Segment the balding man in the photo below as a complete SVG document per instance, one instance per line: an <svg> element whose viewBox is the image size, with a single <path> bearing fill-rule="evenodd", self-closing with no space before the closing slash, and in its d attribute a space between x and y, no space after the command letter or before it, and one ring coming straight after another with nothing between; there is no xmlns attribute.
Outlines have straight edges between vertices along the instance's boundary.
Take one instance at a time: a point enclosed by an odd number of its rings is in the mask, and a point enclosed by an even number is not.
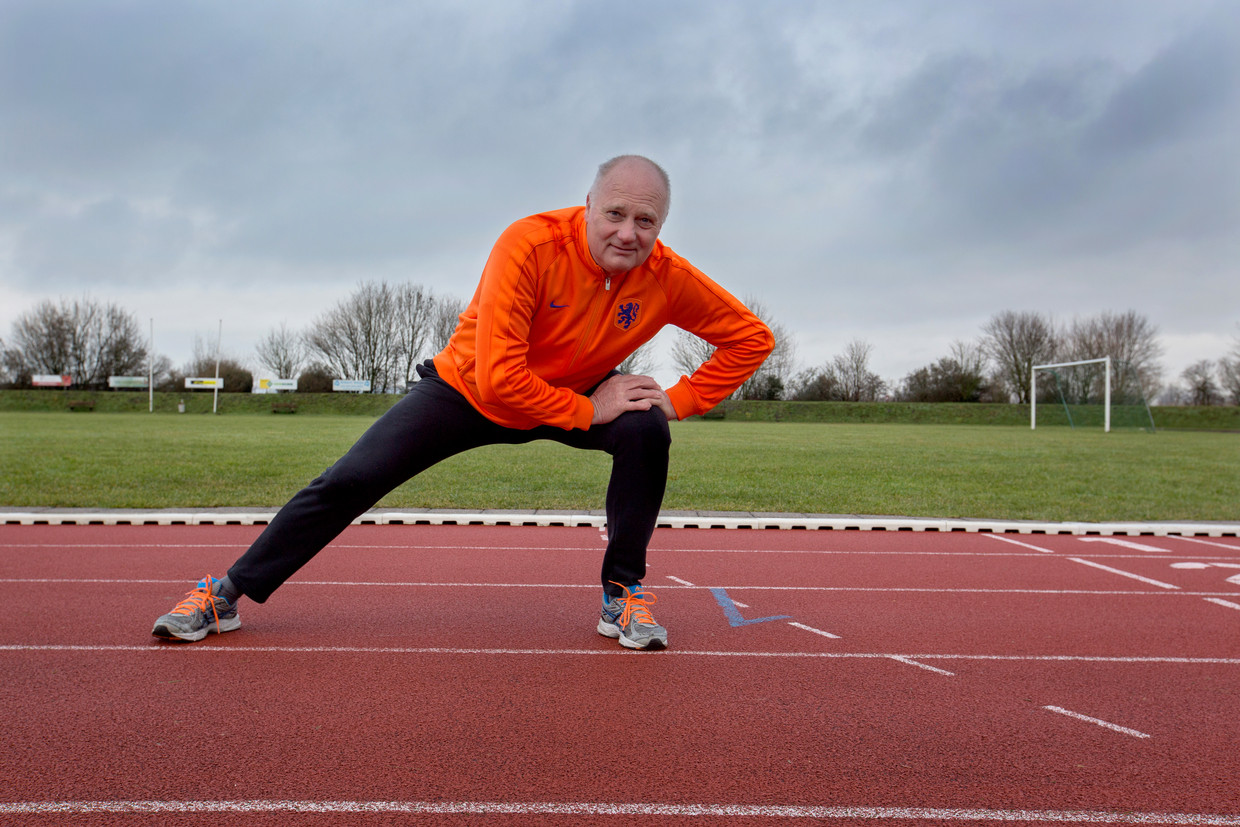
<svg viewBox="0 0 1240 827"><path fill-rule="evenodd" d="M152 634L172 641L194 641L240 627L236 604L241 595L261 603L355 519L393 489L442 459L479 446L550 439L575 448L606 451L613 459L606 501L608 543L601 566L602 604L596 631L632 649L664 649L668 635L649 612L655 596L643 584L647 546L655 527L666 484L670 439L668 421L708 412L753 374L773 349L771 330L741 303L658 240L671 201L668 175L649 158L627 155L601 164L584 205L535 215L516 221L499 237L484 268L478 288L445 350L417 368L420 379L403 399L376 422L341 459L293 497L222 579L206 576L182 603L156 621ZM652 377L620 374L616 367L669 323L695 334L716 347L712 358L665 390Z"/></svg>

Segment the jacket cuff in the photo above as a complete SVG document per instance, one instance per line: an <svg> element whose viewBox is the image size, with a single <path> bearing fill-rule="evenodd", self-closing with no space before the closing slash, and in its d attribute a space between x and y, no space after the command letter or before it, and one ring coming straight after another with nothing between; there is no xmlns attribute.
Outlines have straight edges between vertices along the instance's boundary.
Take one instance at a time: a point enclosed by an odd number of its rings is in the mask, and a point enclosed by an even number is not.
<svg viewBox="0 0 1240 827"><path fill-rule="evenodd" d="M700 403L689 384L687 378L683 377L678 383L666 391L668 398L676 412L677 419L682 420L689 416L702 413Z"/></svg>
<svg viewBox="0 0 1240 827"><path fill-rule="evenodd" d="M571 420L570 429L575 429L586 430L590 428L593 421L595 410L593 404L588 397L582 395L578 395L578 402L575 410L571 416Z"/></svg>

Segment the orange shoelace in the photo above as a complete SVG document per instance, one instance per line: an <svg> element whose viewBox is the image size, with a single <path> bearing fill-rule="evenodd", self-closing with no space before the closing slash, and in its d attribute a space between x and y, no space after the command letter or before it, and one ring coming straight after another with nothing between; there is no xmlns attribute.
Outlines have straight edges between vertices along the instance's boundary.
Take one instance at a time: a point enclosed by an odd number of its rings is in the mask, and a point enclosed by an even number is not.
<svg viewBox="0 0 1240 827"><path fill-rule="evenodd" d="M218 627L219 620L217 611L214 602L214 596L211 592L211 581L209 577L204 578L206 585L187 593L187 597L183 600L172 610L171 614L192 615L195 610L200 611L206 614L209 607L214 620Z"/></svg>
<svg viewBox="0 0 1240 827"><path fill-rule="evenodd" d="M618 624L622 627L627 626L632 618L639 624L657 625L648 607L653 606L657 601L657 597L642 587L637 593L633 593L630 588L614 581L609 581L625 590L623 597L624 609L618 620Z"/></svg>

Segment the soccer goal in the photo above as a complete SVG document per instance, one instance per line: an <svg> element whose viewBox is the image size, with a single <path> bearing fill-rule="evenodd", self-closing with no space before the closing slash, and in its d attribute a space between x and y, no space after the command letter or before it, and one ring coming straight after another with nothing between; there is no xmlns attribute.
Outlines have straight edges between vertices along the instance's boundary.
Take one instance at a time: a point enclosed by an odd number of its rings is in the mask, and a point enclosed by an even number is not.
<svg viewBox="0 0 1240 827"><path fill-rule="evenodd" d="M1041 406L1044 424L1067 425L1072 428L1101 426L1105 432L1111 432L1112 424L1154 430L1154 423L1138 376L1134 370L1120 370L1117 378L1115 366L1110 357L1033 366L1031 373L1031 428L1036 429ZM1043 377L1043 389L1039 395L1039 374Z"/></svg>

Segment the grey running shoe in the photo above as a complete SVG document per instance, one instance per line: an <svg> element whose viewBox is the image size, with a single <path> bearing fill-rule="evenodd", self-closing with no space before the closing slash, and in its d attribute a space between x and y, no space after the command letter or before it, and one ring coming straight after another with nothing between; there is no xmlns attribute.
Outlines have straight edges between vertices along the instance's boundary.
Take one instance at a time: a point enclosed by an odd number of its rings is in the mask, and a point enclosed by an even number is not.
<svg viewBox="0 0 1240 827"><path fill-rule="evenodd" d="M625 591L622 596L608 597L605 593L597 629L599 634L616 639L626 648L642 650L659 650L667 648L667 630L655 622L648 608L658 599L640 584L622 587Z"/></svg>
<svg viewBox="0 0 1240 827"><path fill-rule="evenodd" d="M169 640L198 641L206 637L209 632L221 633L238 629L241 625L236 606L217 594L220 581L208 575L198 582L195 589L169 613L159 618L153 627L152 635Z"/></svg>

